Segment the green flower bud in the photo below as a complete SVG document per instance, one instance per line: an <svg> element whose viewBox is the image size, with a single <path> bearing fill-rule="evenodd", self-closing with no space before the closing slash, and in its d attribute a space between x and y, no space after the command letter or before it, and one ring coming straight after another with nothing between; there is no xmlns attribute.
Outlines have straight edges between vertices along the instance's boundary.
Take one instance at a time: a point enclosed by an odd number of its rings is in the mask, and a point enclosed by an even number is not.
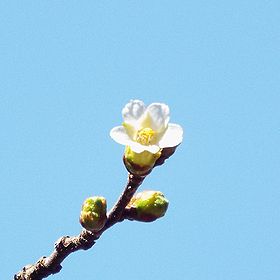
<svg viewBox="0 0 280 280"><path fill-rule="evenodd" d="M107 208L106 199L103 197L94 196L94 197L87 198L84 202L82 206L82 209L80 215L80 222L82 226L86 229L90 231L97 231L101 230L104 226L107 220L106 211Z"/></svg>
<svg viewBox="0 0 280 280"><path fill-rule="evenodd" d="M130 219L145 222L151 222L159 218L164 216L167 210L169 202L164 196L162 192L158 191L144 191L135 195L131 200L125 209L133 216L128 218Z"/></svg>
<svg viewBox="0 0 280 280"><path fill-rule="evenodd" d="M158 152L154 154L147 151L142 151L144 152L138 153L134 152L129 146L126 146L124 157L124 163L128 171L132 174L143 176L149 174L153 168L155 164L155 163L160 156L161 155L161 151Z"/></svg>

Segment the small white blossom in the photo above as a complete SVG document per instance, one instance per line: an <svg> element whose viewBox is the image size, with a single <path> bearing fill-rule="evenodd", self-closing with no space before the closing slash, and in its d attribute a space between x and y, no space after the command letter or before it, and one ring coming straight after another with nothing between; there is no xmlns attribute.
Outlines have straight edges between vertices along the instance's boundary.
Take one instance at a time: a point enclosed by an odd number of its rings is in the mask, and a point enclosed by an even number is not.
<svg viewBox="0 0 280 280"><path fill-rule="evenodd" d="M134 152L139 153L146 151L154 154L158 152L163 148L172 147L176 146L182 142L183 136L183 130L181 126L169 122L169 108L166 104L160 103L152 103L147 108L141 100L132 100L127 104L126 104L122 111L123 119L124 121L122 126L114 127L110 132L110 136L118 143L130 147Z"/></svg>

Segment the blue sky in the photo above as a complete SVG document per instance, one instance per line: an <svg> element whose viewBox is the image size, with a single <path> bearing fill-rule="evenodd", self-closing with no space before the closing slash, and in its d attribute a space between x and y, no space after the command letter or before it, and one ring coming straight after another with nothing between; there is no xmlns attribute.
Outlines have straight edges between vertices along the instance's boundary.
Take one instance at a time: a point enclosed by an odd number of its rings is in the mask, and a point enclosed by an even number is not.
<svg viewBox="0 0 280 280"><path fill-rule="evenodd" d="M65 260L62 271L48 279L120 279L124 277L134 279L251 280L276 280L280 275L279 132L279 101L280 34L279 1L134 1L0 1L0 155L1 267L1 279L10 279L23 266L51 253L55 241L62 235L77 235L81 229L78 219L82 202L87 196L104 195L111 207L126 183L126 172L122 162L123 148L108 137L110 129L121 123L121 109L132 98L142 99L145 103L164 102L170 106L172 122L181 124L184 129L184 140L174 156L163 166L156 168L143 184L140 190L149 189L161 190L171 202L166 217L151 224L124 222L108 230L91 250L75 253Z"/></svg>

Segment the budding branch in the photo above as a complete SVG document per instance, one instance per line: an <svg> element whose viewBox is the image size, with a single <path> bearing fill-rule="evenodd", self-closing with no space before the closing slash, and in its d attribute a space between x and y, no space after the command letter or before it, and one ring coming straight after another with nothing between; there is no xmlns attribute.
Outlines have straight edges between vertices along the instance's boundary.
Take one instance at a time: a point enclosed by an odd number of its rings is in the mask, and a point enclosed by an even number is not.
<svg viewBox="0 0 280 280"><path fill-rule="evenodd" d="M109 211L107 221L104 227L99 232L91 232L87 230L82 230L78 236L71 237L67 236L62 237L55 243L54 250L50 256L41 258L34 264L25 266L14 276L14 280L40 280L58 272L62 269L62 263L65 258L72 253L79 250L87 250L92 247L103 232L118 222L122 221L126 218L129 219L125 213L125 208L143 181L146 176L140 176L129 174L127 184L123 192L120 196L113 208Z"/></svg>
<svg viewBox="0 0 280 280"><path fill-rule="evenodd" d="M142 176L131 174L129 174L127 183L122 193L114 206L107 215L108 219L104 227L100 230L96 232L92 232L84 229L78 236L71 237L67 236L62 237L55 243L54 250L49 257L42 257L34 264L25 266L14 276L14 280L40 280L58 272L62 269L62 263L65 258L72 253L79 250L87 250L91 248L103 233L105 231L115 224L124 220L125 219L134 220L134 216L133 209L128 211L126 207L138 188L142 183L146 176ZM156 162L154 167L161 165L174 153L177 147L163 148L160 158Z"/></svg>

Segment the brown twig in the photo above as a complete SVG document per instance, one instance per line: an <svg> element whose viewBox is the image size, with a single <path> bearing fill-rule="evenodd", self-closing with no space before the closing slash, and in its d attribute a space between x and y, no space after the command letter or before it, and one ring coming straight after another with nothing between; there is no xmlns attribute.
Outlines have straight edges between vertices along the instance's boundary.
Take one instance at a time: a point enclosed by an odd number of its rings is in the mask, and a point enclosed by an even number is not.
<svg viewBox="0 0 280 280"><path fill-rule="evenodd" d="M123 215L125 208L132 197L145 178L145 176L138 176L129 174L127 184L123 192L119 198L115 205L108 214L108 219L104 227L100 231L96 232L91 232L86 230L82 230L78 236L71 237L67 236L61 237L55 244L54 250L50 256L40 258L35 264L31 265L27 265L20 271L14 276L14 280L40 280L47 277L51 275L59 272L62 268L61 264L66 257L72 253L79 250L88 250L94 245L96 240L100 237L103 232L112 226L116 223L121 221L124 219L124 215Z"/></svg>

